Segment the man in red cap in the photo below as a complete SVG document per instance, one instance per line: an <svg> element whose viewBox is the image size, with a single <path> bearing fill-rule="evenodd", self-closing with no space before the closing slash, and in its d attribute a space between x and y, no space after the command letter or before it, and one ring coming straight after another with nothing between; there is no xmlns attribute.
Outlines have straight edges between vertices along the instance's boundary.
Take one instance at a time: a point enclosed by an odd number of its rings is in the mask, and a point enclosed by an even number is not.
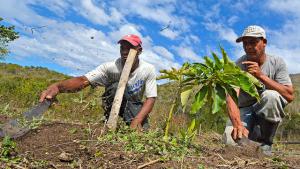
<svg viewBox="0 0 300 169"><path fill-rule="evenodd" d="M120 53L121 57L112 62L105 63L99 66L95 69L82 76L76 77L55 83L49 86L46 90L42 92L39 101L41 102L46 99L53 99L58 93L73 92L78 91L90 85L93 87L100 86L105 86L105 91L102 97L102 106L106 112L104 114L107 121L110 111L123 67L126 61L130 49L132 48L138 50L137 55L132 67L128 82L125 91L120 112L119 114L130 127L135 129L148 128L149 126L147 118L153 107L157 96L157 89L155 69L154 66L138 58L142 51L142 40L136 35L125 35L121 40L117 41L120 45ZM144 102L142 101L144 95L146 98Z"/></svg>

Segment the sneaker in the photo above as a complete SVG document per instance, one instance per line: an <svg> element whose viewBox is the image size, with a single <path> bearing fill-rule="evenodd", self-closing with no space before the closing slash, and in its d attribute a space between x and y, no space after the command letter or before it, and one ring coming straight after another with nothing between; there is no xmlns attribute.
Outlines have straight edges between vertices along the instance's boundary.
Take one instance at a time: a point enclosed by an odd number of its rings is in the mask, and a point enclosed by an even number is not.
<svg viewBox="0 0 300 169"><path fill-rule="evenodd" d="M271 145L263 144L259 147L259 149L264 155L268 156L272 156L272 146Z"/></svg>

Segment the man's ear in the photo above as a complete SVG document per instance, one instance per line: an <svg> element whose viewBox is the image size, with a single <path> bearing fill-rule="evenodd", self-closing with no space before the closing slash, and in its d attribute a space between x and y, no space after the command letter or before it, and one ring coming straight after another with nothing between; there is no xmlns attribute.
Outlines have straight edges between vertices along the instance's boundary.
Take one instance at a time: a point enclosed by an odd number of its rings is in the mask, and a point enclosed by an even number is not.
<svg viewBox="0 0 300 169"><path fill-rule="evenodd" d="M137 54L138 53L139 56L142 52L142 50L138 50Z"/></svg>
<svg viewBox="0 0 300 169"><path fill-rule="evenodd" d="M137 53L139 56L142 52L142 47L138 47L137 49Z"/></svg>
<svg viewBox="0 0 300 169"><path fill-rule="evenodd" d="M267 45L267 39L263 39L263 46L266 47Z"/></svg>
<svg viewBox="0 0 300 169"><path fill-rule="evenodd" d="M263 39L263 41L266 45L267 43L267 39Z"/></svg>

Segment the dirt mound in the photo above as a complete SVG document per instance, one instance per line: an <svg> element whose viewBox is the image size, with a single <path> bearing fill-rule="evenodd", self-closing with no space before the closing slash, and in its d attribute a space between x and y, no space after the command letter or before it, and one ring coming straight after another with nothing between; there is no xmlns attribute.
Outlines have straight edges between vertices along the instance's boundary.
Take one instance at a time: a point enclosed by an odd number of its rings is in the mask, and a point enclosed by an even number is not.
<svg viewBox="0 0 300 169"><path fill-rule="evenodd" d="M84 169L93 168L140 168L204 168L208 167L215 168L281 168L285 167L290 168L300 168L300 162L299 158L285 157L276 157L268 158L258 155L254 150L241 147L223 146L218 139L206 140L203 137L202 141L208 144L203 144L199 147L191 147L190 150L199 148L202 153L195 155L184 155L178 159L162 160L162 155L158 154L141 153L125 151L123 143L100 141L96 138L99 136L102 125L87 125L52 122L41 126L37 129L31 131L23 137L16 140L17 144L17 154L22 160L17 164L10 164L2 161L0 167L5 167L9 166L17 168L57 168L61 169L74 168L80 168Z"/></svg>

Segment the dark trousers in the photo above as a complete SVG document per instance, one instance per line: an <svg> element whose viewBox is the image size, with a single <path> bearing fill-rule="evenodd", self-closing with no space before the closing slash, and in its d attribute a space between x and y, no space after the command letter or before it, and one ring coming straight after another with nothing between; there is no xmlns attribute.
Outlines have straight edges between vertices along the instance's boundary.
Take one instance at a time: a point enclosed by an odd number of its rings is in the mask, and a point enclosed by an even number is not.
<svg viewBox="0 0 300 169"><path fill-rule="evenodd" d="M143 104L143 102L138 102L132 101L131 102L130 97L125 90L121 106L119 114L119 116L123 118L123 119L127 125L130 125L131 121L135 118L141 109ZM104 113L106 120L108 120L112 106L115 94L118 86L118 82L116 82L109 86L105 87L105 91L103 95L102 96L102 108L104 109ZM143 120L142 125L144 129L148 129L149 127L148 117L147 117Z"/></svg>

